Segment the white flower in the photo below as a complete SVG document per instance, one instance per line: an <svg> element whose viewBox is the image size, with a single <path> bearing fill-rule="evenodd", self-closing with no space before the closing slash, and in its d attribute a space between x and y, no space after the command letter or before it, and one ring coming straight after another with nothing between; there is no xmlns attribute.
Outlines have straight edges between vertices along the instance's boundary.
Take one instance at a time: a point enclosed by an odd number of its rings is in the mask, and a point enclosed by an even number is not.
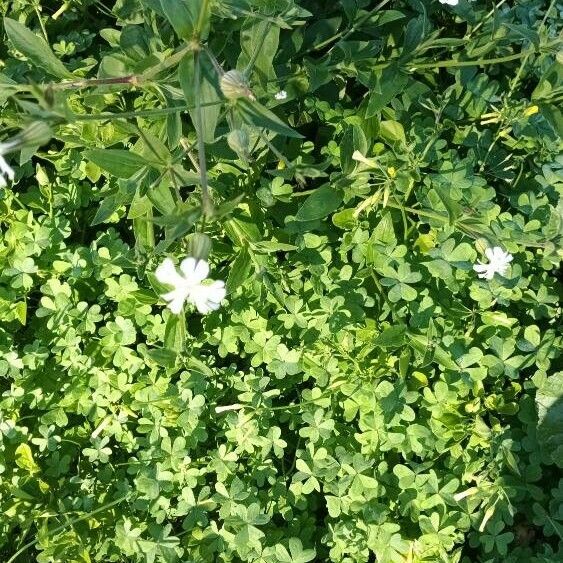
<svg viewBox="0 0 563 563"><path fill-rule="evenodd" d="M173 290L160 296L168 302L168 306L172 313L176 314L180 313L186 301L194 305L202 315L214 310L218 309L226 294L224 281L214 281L210 284L203 284L209 273L209 266L206 260L196 260L193 256L183 260L180 265L181 274L178 272L172 260L168 257L156 268L155 275L159 282L172 286Z"/></svg>
<svg viewBox="0 0 563 563"><path fill-rule="evenodd" d="M7 185L6 178L7 178L11 181L15 180L14 179L14 172L12 168L8 164L2 155L2 147L0 142L0 187L4 187Z"/></svg>
<svg viewBox="0 0 563 563"><path fill-rule="evenodd" d="M274 96L276 100L285 100L287 97L287 92L284 90L282 90L278 92Z"/></svg>
<svg viewBox="0 0 563 563"><path fill-rule="evenodd" d="M496 246L496 247L486 249L485 254L490 263L486 264L480 263L473 266L474 270L477 272L479 277L488 280L492 279L496 273L504 276L509 264L513 259L512 255L506 252L500 247Z"/></svg>
<svg viewBox="0 0 563 563"><path fill-rule="evenodd" d="M445 4L450 6L454 6L458 5L458 0L439 0L441 4Z"/></svg>

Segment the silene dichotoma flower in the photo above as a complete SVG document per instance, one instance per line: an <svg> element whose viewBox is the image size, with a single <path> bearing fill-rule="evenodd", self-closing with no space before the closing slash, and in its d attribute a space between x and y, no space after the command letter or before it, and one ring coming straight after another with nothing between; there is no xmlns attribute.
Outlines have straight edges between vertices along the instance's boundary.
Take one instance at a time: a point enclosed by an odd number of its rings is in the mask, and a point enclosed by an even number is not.
<svg viewBox="0 0 563 563"><path fill-rule="evenodd" d="M445 4L450 6L454 6L458 5L458 1L460 0L439 0L441 4Z"/></svg>
<svg viewBox="0 0 563 563"><path fill-rule="evenodd" d="M175 314L179 314L186 302L193 304L201 314L206 314L213 310L218 309L226 294L225 283L220 280L214 281L206 280L209 273L209 263L205 260L197 260L191 256L181 261L179 273L171 259L167 258L159 265L155 272L155 276L159 282L172 286L172 290L160 296L165 300L170 311Z"/></svg>
<svg viewBox="0 0 563 563"><path fill-rule="evenodd" d="M501 247L495 246L496 247L486 249L485 254L490 263L486 264L480 262L472 267L477 272L479 277L488 280L492 279L496 273L503 275L505 274L509 264L513 259L512 255L504 251Z"/></svg>
<svg viewBox="0 0 563 563"><path fill-rule="evenodd" d="M285 100L287 97L287 92L284 90L282 90L278 92L274 96L276 100Z"/></svg>

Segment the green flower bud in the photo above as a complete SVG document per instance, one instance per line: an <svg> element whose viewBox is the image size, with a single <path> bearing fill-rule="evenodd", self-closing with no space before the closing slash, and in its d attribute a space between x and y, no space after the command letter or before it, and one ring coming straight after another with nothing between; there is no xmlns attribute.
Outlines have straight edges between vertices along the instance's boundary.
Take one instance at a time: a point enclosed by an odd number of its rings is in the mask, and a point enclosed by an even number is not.
<svg viewBox="0 0 563 563"><path fill-rule="evenodd" d="M212 242L210 238L204 233L197 232L192 234L188 236L188 254L198 260L200 259L207 260L212 246Z"/></svg>

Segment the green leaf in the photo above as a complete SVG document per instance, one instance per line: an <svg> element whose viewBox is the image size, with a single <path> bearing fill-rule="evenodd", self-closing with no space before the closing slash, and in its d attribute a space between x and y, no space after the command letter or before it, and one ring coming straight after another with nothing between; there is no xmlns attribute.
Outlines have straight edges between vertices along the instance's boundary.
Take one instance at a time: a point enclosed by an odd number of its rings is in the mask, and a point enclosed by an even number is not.
<svg viewBox="0 0 563 563"><path fill-rule="evenodd" d="M173 368L176 363L177 355L174 351L164 348L157 348L153 349L149 349L147 353L152 360L153 360L159 365L166 368Z"/></svg>
<svg viewBox="0 0 563 563"><path fill-rule="evenodd" d="M215 139L215 131L220 113L221 113L222 99L219 88L216 74L211 64L207 59L200 57L201 73L200 96L202 120L202 134L205 143L212 143ZM192 53L185 56L180 63L178 70L178 78L188 106L194 108L195 104L195 77L194 58ZM195 110L190 108L189 112L193 123L196 122Z"/></svg>
<svg viewBox="0 0 563 563"><path fill-rule="evenodd" d="M402 345L406 331L406 325L397 325L386 329L380 334L376 337L374 341L374 345L383 348L397 348Z"/></svg>
<svg viewBox="0 0 563 563"><path fill-rule="evenodd" d="M332 187L327 184L319 188L307 198L299 209L295 217L297 221L311 221L325 218L332 212L336 210L342 202L343 196L341 191Z"/></svg>
<svg viewBox="0 0 563 563"><path fill-rule="evenodd" d="M101 168L109 172L113 175L119 178L128 178L140 170L147 165L147 161L141 156L128 150L120 149L93 149L84 151L84 156L96 164Z"/></svg>
<svg viewBox="0 0 563 563"><path fill-rule="evenodd" d="M439 184L433 184L434 190L435 190L447 211L450 222L452 224L462 215L463 209L461 205L451 197L445 187Z"/></svg>
<svg viewBox="0 0 563 563"><path fill-rule="evenodd" d="M236 290L239 287L243 285L244 281L248 278L251 265L251 258L247 248L242 248L232 265L229 274L226 284L227 291L229 294Z"/></svg>
<svg viewBox="0 0 563 563"><path fill-rule="evenodd" d="M429 349L434 349L434 361L446 369L459 371L459 367L455 362L450 354L440 346L435 346L424 336L409 333L409 338L408 343L417 351L423 354L427 353Z"/></svg>
<svg viewBox="0 0 563 563"><path fill-rule="evenodd" d="M125 200L124 196L121 192L116 194L112 195L105 198L102 201L91 223L92 227L106 221L122 206Z"/></svg>
<svg viewBox="0 0 563 563"><path fill-rule="evenodd" d="M175 314L169 314L166 324L164 339L164 348L175 353L180 353L184 350L186 339L186 335L185 318L183 314L173 315Z"/></svg>
<svg viewBox="0 0 563 563"><path fill-rule="evenodd" d="M372 117L382 110L392 100L400 93L404 90L408 82L408 76L402 72L397 65L391 65L382 71L381 77L377 77L374 87L371 90L370 96L366 110L366 119Z"/></svg>
<svg viewBox="0 0 563 563"><path fill-rule="evenodd" d="M422 15L409 21L405 30L403 48L401 55L401 59L403 60L413 53L421 42L424 36L425 30L425 19Z"/></svg>
<svg viewBox="0 0 563 563"><path fill-rule="evenodd" d="M17 466L27 471L28 473L33 474L39 472L40 468L39 467L34 460L32 451L29 445L25 443L20 443L15 451L15 462Z"/></svg>
<svg viewBox="0 0 563 563"><path fill-rule="evenodd" d="M55 55L44 39L38 36L22 24L10 18L4 17L4 27L9 38L14 47L23 54L38 68L57 78L75 78L73 74L67 69Z"/></svg>
<svg viewBox="0 0 563 563"><path fill-rule="evenodd" d="M536 394L536 405L538 417L538 441L544 454L551 463L555 463L559 468L563 468L563 373L559 372L547 378L538 390Z"/></svg>
<svg viewBox="0 0 563 563"><path fill-rule="evenodd" d="M358 222L354 215L355 209L353 208L348 208L333 214L332 219L333 224L337 227L344 230L351 230Z"/></svg>
<svg viewBox="0 0 563 563"><path fill-rule="evenodd" d="M340 150L340 160L342 171L343 173L347 174L353 171L357 164L358 163L351 157L356 150L363 154L366 154L368 149L367 139L362 129L356 125L352 125L347 128L342 139Z"/></svg>
<svg viewBox="0 0 563 563"><path fill-rule="evenodd" d="M273 81L276 77L274 69L273 60L278 50L280 29L277 25L272 25L271 21L249 18L243 24L240 32L241 52L236 65L237 69L244 71L252 59L254 58L251 76L258 81L263 88L267 89L268 81Z"/></svg>
<svg viewBox="0 0 563 563"><path fill-rule="evenodd" d="M236 107L243 121L249 125L265 129L281 135L297 138L303 138L303 136L288 126L282 121L272 112L258 102L250 100L246 98L239 98L236 103Z"/></svg>
<svg viewBox="0 0 563 563"><path fill-rule="evenodd" d="M201 6L203 0L160 0L160 4L163 11L176 33L179 37L188 41L194 37Z"/></svg>
<svg viewBox="0 0 563 563"><path fill-rule="evenodd" d="M380 136L385 140L391 143L399 142L406 143L406 138L404 130L402 124L397 121L391 120L387 121L382 121L380 124Z"/></svg>

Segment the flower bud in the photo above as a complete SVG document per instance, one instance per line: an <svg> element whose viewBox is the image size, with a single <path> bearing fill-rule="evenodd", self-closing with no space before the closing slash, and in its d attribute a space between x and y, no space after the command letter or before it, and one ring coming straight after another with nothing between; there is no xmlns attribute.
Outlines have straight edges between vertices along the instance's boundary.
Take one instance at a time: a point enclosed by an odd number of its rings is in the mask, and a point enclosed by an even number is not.
<svg viewBox="0 0 563 563"><path fill-rule="evenodd" d="M188 238L188 254L193 257L197 260L207 260L209 254L212 246L212 242L210 238L204 233L197 232L192 234Z"/></svg>
<svg viewBox="0 0 563 563"><path fill-rule="evenodd" d="M255 98L249 87L246 77L240 71L234 70L230 70L223 75L220 80L220 87L223 94L227 99L233 100L242 97L246 97L254 102Z"/></svg>

